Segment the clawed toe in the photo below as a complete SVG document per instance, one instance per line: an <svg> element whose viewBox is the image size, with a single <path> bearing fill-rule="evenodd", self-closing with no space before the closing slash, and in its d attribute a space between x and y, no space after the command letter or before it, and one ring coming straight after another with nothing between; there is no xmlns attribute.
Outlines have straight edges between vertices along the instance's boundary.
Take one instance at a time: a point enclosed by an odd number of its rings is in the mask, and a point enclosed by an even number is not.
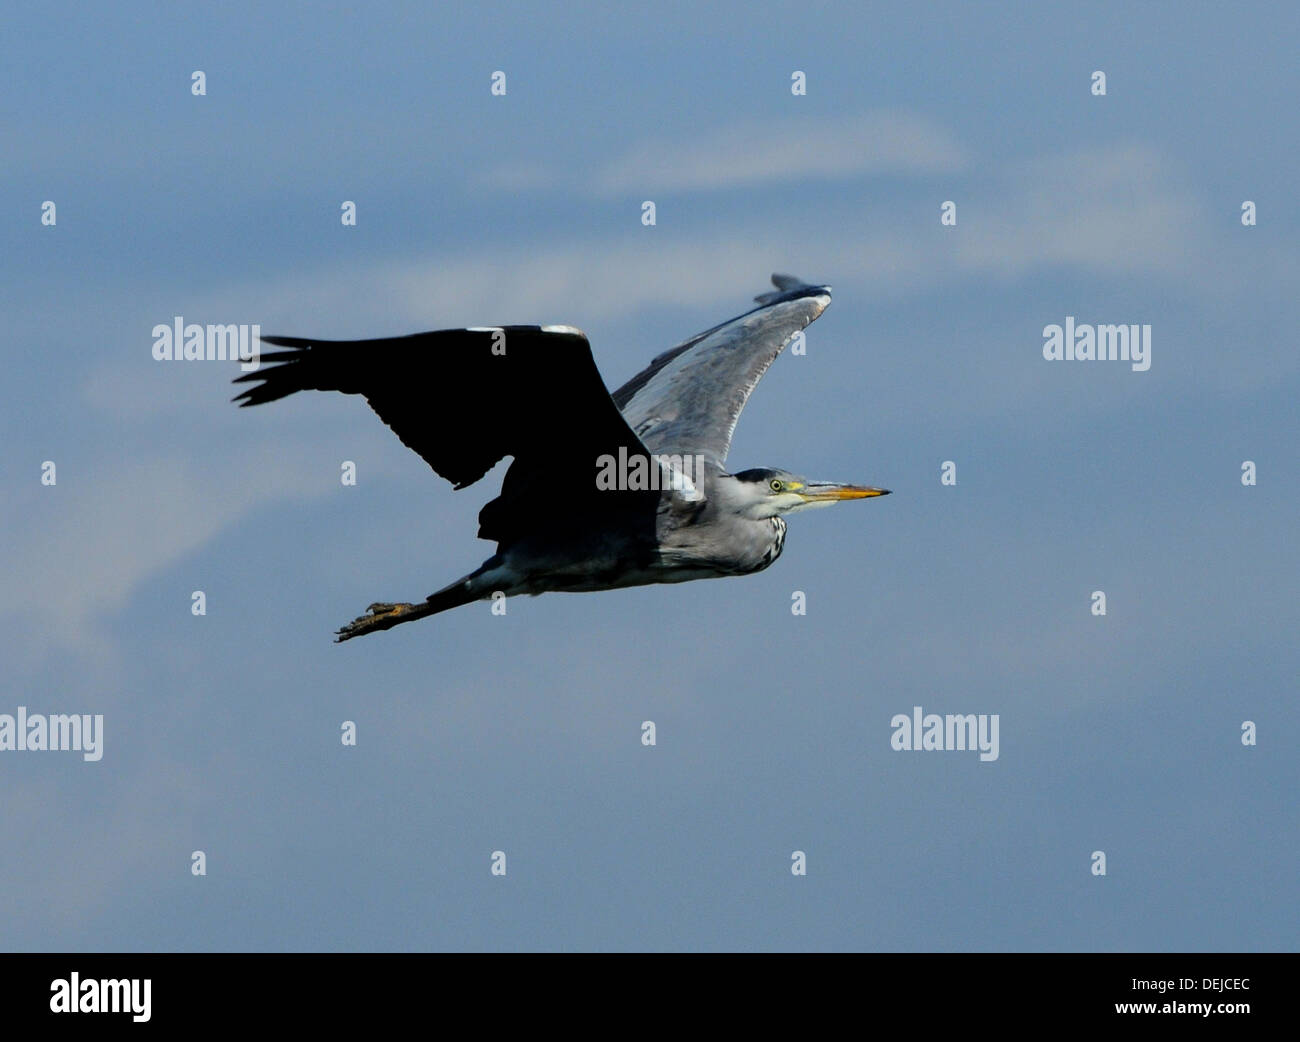
<svg viewBox="0 0 1300 1042"><path fill-rule="evenodd" d="M413 609L414 605L402 603L374 602L367 608L369 614L361 616L336 631L336 643L377 630L387 629L394 625Z"/></svg>

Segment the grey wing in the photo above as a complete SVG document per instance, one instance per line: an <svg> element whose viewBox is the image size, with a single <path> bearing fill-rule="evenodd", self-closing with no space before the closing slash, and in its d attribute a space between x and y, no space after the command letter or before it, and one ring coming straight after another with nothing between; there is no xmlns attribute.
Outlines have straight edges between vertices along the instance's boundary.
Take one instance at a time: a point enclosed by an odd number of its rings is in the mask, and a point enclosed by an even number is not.
<svg viewBox="0 0 1300 1042"><path fill-rule="evenodd" d="M810 285L785 274L771 277L778 290L755 297L761 306L702 333L655 358L650 365L612 395L629 426L652 453L701 455L720 468L726 459L737 419L754 387L788 342L825 310L831 299L831 287Z"/></svg>

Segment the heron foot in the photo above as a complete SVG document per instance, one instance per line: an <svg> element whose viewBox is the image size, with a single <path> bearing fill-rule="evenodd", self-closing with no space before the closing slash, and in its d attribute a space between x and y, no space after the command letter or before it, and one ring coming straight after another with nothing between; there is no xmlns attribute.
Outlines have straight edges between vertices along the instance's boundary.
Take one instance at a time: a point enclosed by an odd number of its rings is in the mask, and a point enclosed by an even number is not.
<svg viewBox="0 0 1300 1042"><path fill-rule="evenodd" d="M336 631L336 642L342 642L367 633L390 628L398 624L409 614L416 609L416 605L408 603L397 603L377 602L371 604L367 610L369 614L361 616Z"/></svg>

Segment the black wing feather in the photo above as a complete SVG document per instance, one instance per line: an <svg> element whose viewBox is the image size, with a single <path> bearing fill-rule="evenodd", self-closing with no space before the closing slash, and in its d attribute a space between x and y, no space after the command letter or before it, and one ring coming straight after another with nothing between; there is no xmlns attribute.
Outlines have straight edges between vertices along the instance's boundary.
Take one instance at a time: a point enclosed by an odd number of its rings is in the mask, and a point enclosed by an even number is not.
<svg viewBox="0 0 1300 1042"><path fill-rule="evenodd" d="M234 382L257 382L234 399L244 406L263 404L306 389L361 394L401 441L427 461L436 472L460 489L477 481L504 456L514 456L500 498L487 505L480 516L482 537L505 541L534 523L549 501L557 522L614 510L652 511L655 500L636 493L596 492L596 461L600 455L647 452L621 416L596 367L587 338L577 330L509 326L482 330L444 330L388 339L332 341L274 336L262 337L262 343L288 349L261 354L263 366Z"/></svg>

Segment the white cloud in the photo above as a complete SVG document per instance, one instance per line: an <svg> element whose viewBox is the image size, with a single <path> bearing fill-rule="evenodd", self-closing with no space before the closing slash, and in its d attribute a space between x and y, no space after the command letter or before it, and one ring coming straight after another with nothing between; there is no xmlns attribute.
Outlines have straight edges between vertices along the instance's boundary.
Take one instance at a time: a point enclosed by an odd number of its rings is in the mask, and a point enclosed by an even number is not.
<svg viewBox="0 0 1300 1042"><path fill-rule="evenodd" d="M965 166L965 153L950 133L917 114L899 111L879 111L839 119L808 117L759 121L715 129L686 140L663 137L642 142L595 171L587 187L601 195L674 191L711 190L813 179L832 180L893 173L919 175L955 172ZM506 190L538 190L562 185L567 179L532 161L498 167L488 174L488 183Z"/></svg>
<svg viewBox="0 0 1300 1042"><path fill-rule="evenodd" d="M979 192L964 209L965 221L955 243L955 257L963 271L1017 274L1047 265L1063 265L1104 273L1118 274L1139 272L1168 275L1189 272L1195 261L1204 210L1193 192L1184 186L1155 149L1145 145L1122 143L1110 147L1056 155L1015 164L1000 173L994 192Z"/></svg>
<svg viewBox="0 0 1300 1042"><path fill-rule="evenodd" d="M278 438L275 444L250 449L246 439L223 447L195 438L202 450L189 459L172 453L108 452L95 461L93 473L74 474L68 467L60 468L58 485L29 492L21 509L9 513L0 531L6 550L5 570L15 590L40 591L39 596L9 600L0 609L6 627L23 633L22 654L34 660L57 649L75 649L107 661L112 655L100 628L103 617L120 610L140 584L192 553L262 503L327 494L329 478L293 462L311 454L302 438ZM378 456L369 470L381 473L386 457Z"/></svg>
<svg viewBox="0 0 1300 1042"><path fill-rule="evenodd" d="M663 140L645 142L603 168L596 174L595 187L603 193L724 189L744 185L805 179L838 179L885 173L929 174L954 172L964 166L964 153L951 135L922 117L906 112L880 111L849 119L800 118L777 122L764 121L718 130L690 142Z"/></svg>

